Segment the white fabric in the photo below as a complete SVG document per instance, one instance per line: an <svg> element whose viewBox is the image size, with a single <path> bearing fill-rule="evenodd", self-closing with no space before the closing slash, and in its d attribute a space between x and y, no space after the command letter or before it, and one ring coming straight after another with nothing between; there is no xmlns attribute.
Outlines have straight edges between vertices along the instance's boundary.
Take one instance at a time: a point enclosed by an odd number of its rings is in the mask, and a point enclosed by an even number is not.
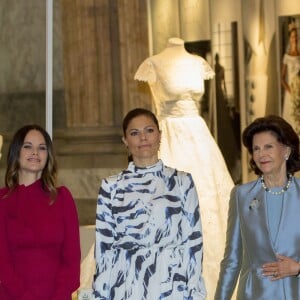
<svg viewBox="0 0 300 300"><path fill-rule="evenodd" d="M286 80L290 88L292 83L295 78L296 78L297 74L300 70L300 56L293 56L286 54L285 54L283 58L283 64L285 64L287 68L287 76ZM294 110L293 103L294 99L291 93L285 90L284 95L283 117L293 126L294 130L295 128L299 132L300 128L297 128L297 124L293 115Z"/></svg>
<svg viewBox="0 0 300 300"><path fill-rule="evenodd" d="M208 299L213 299L219 272L219 265L224 253L228 204L233 183L222 155L205 122L199 114L197 105L204 92L204 79L212 78L214 72L203 58L185 52L183 40L170 38L168 47L160 53L146 59L140 66L135 75L135 79L146 81L150 86L154 99L157 115L159 119L162 133L160 152L160 157L166 165L191 173L195 183L199 197L203 232L204 250L203 272L208 294Z"/></svg>
<svg viewBox="0 0 300 300"><path fill-rule="evenodd" d="M204 255L203 266L204 278L208 293L208 299L212 299L216 285L219 271L219 264L222 258L224 250L226 230L228 203L231 188L233 187L233 183L226 166L220 151L209 131L204 120L198 115L183 117L174 117L171 115L162 119L160 123L162 134L160 153L160 158L164 161L166 165L190 172L192 174L198 193L200 203L203 232ZM185 101L192 107L196 107L194 101Z"/></svg>

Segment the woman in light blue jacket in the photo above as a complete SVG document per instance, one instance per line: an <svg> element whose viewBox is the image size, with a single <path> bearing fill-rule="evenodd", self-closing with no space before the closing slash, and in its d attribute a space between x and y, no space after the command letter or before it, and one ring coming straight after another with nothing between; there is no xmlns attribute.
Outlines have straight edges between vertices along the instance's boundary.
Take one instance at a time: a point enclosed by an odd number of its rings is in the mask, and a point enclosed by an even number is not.
<svg viewBox="0 0 300 300"><path fill-rule="evenodd" d="M227 239L224 257L221 263L221 268L214 300L227 300L231 299L238 281L237 300L289 300L300 299L300 210L300 179L294 177L293 173L300 170L299 147L299 137L290 125L285 120L278 116L268 116L257 119L243 131L243 143L251 157L250 166L258 176L257 180L235 187L232 191L228 216Z"/></svg>

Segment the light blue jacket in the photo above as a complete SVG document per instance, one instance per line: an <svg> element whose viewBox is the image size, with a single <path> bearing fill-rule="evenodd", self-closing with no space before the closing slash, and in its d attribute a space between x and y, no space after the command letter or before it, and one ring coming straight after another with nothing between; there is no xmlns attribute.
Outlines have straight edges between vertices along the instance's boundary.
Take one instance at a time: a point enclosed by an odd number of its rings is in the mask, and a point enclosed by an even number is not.
<svg viewBox="0 0 300 300"><path fill-rule="evenodd" d="M238 280L237 300L300 300L300 279L295 276L288 277L275 281L270 281L269 278L262 275L262 265L267 262L276 261L276 253L284 255L298 261L300 260L300 179L293 177L290 187L284 194L283 209L279 226L278 234L274 246L272 242L267 219L266 194L259 180L238 186L232 190L229 208L227 234L227 239L224 257L221 263L221 267L219 279L215 296L215 300L230 300Z"/></svg>

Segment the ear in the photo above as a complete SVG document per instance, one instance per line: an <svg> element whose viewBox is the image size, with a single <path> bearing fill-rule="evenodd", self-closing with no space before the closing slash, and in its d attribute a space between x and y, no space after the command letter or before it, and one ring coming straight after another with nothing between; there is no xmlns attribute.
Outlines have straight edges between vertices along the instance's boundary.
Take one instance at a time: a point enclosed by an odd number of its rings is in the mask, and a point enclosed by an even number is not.
<svg viewBox="0 0 300 300"><path fill-rule="evenodd" d="M291 153L291 148L288 146L287 145L286 149L287 147L285 157L287 161Z"/></svg>
<svg viewBox="0 0 300 300"><path fill-rule="evenodd" d="M125 137L123 135L122 140L123 144L124 143L127 148L128 146L128 145Z"/></svg>

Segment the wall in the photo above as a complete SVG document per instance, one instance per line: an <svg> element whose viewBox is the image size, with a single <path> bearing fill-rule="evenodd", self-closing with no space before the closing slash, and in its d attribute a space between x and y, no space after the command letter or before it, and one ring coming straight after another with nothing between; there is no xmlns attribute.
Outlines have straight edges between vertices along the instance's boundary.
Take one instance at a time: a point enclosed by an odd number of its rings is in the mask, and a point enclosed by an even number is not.
<svg viewBox="0 0 300 300"><path fill-rule="evenodd" d="M251 0L247 1L225 0L210 0L211 29L213 30L216 23L226 23L236 21L238 24L238 52L240 88L241 130L255 118L267 114L281 114L280 83L280 66L278 20L278 16L295 15L300 14L300 7L299 0L293 0L289 1L281 0ZM245 41L252 38L256 34L258 35L251 40L259 40L259 34L264 34L264 44L257 44L255 50L261 49L261 63L247 64L247 54L249 54ZM243 182L253 179L253 175L248 168L248 155L243 146L242 150ZM255 15L254 8L259 13L261 13L260 7L263 7L263 24L259 24L259 15ZM255 82L258 77L262 78ZM252 101L256 101L254 106Z"/></svg>
<svg viewBox="0 0 300 300"><path fill-rule="evenodd" d="M151 107L151 100L146 88L140 87L133 77L138 66L148 54L147 9L146 0L106 0L80 1L54 0L54 47L53 51L54 109L54 122L53 139L58 159L60 183L68 185L79 207L81 223L90 224L90 220L94 221L95 211L95 202L101 179L119 170L127 165L126 149L121 140L121 124L123 116L131 109L138 106ZM45 126L45 90L46 0L2 0L0 4L1 25L0 30L0 133L4 136L3 158L0 162L0 175L3 179L8 145L15 130L27 123L36 123ZM92 183L88 178L94 178L96 182Z"/></svg>
<svg viewBox="0 0 300 300"><path fill-rule="evenodd" d="M210 17L213 45L212 44L213 58L217 52L221 63L225 69L225 83L226 81L228 103L234 108L234 113L232 122L229 117L225 120L224 113L220 113L222 109L219 97L216 93L216 107L214 119L220 124L215 124L215 135L225 158L226 162L230 164L229 168L235 183L241 178L245 178L247 174L244 167L246 164L246 154L244 149L240 145L240 130L244 128L246 121L245 106L245 91L243 87L245 72L243 63L244 59L243 49L242 12L241 1L231 0L212 0L210 3ZM235 40L233 40L233 25L235 26L236 34ZM231 137L229 140L235 141L235 144L226 142L227 136ZM231 129L228 124L222 124L225 122L231 122ZM226 133L223 132L223 127L228 129ZM234 152L235 162L232 156ZM225 111L225 106L222 110Z"/></svg>
<svg viewBox="0 0 300 300"><path fill-rule="evenodd" d="M282 0L275 0L276 11L276 15L278 16L291 15L300 14L300 5L299 0L288 0L290 1Z"/></svg>

